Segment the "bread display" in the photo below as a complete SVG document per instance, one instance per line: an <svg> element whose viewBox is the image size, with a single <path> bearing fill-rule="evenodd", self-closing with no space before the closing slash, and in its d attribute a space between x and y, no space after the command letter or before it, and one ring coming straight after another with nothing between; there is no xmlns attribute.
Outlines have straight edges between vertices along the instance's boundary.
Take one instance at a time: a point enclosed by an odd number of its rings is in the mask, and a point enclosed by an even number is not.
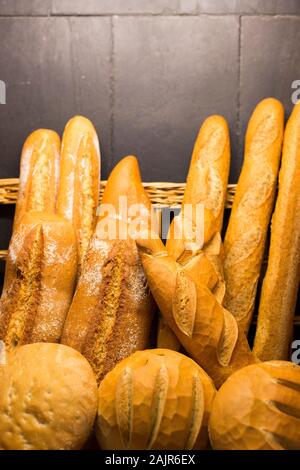
<svg viewBox="0 0 300 470"><path fill-rule="evenodd" d="M38 343L23 346L8 355L8 364L0 367L0 450L65 450L80 449L91 433L97 410L97 385L92 369L84 357L76 351L69 347L57 344Z"/></svg>
<svg viewBox="0 0 300 470"><path fill-rule="evenodd" d="M72 300L75 284L77 268L77 256L74 230L71 223L54 214L34 212L28 212L23 215L22 220L14 232L9 248L4 288L0 302L0 339L4 341L9 349L28 343L41 341L50 342L57 342L60 338L65 318Z"/></svg>
<svg viewBox="0 0 300 470"><path fill-rule="evenodd" d="M128 236L121 238L118 230L121 225L129 229L134 220L122 220L122 211L121 204L125 199L128 209L135 204L141 204L146 215L146 222L151 209L150 202L142 186L138 164L136 158L129 156L120 161L111 173L102 198L102 208L108 207L114 210L113 216L108 217L100 216L86 256L86 260L77 287L65 324L62 338L62 342L80 351L90 362L99 382L112 367L118 362L138 349L144 349L148 346L152 317L155 310L155 305L149 291L134 239ZM104 229L106 224L113 231L104 236ZM115 234L112 229L116 228Z"/></svg>
<svg viewBox="0 0 300 470"><path fill-rule="evenodd" d="M238 183L224 243L225 255L224 269L226 285L225 306L236 318L241 328L247 333L251 321L254 308L257 286L263 258L268 227L273 207L279 166L284 124L284 111L280 102L271 97L260 102L255 109L248 124L245 142L245 153L242 171Z"/></svg>
<svg viewBox="0 0 300 470"><path fill-rule="evenodd" d="M59 173L60 147L60 138L57 133L51 130L44 129L40 129L31 133L25 142L22 150L20 168L19 189L14 221L14 229L17 228L24 213L29 211L54 213L56 206L57 189Z"/></svg>
<svg viewBox="0 0 300 470"><path fill-rule="evenodd" d="M211 269L216 271L216 281L212 290L221 304L225 294L225 287L222 260L223 252L220 234L222 227L230 163L230 147L229 130L226 120L221 116L215 115L206 119L201 127L195 143L183 198L181 214L174 219L171 225L166 245L169 255L181 264L185 264L190 258L197 255L202 249L211 263ZM175 224L182 224L183 217L192 218L192 227L194 231L197 223L202 224L197 209L202 204L204 213L203 228L204 241L198 243L193 239L193 235L183 232L179 238L175 232ZM170 342L178 349L178 345L172 338L172 332L167 332L167 326L161 320L158 332L158 345L167 348ZM166 344L162 343L166 337ZM191 241L193 245L191 250Z"/></svg>
<svg viewBox="0 0 300 470"><path fill-rule="evenodd" d="M151 292L165 320L187 352L210 376L214 380L216 387L220 386L234 371L255 361L243 332L239 332L236 320L216 299L209 287L209 279L205 279L205 273L210 274L207 268L207 257L202 253L183 266L176 262L168 253L160 239L156 238L154 234L145 233L143 238L138 239L137 242L143 265Z"/></svg>
<svg viewBox="0 0 300 470"><path fill-rule="evenodd" d="M234 198L235 185L227 185L230 162L230 137L226 120L216 114L203 122L195 143L186 183L142 183L138 162L135 156L124 157L102 183L99 207L100 151L96 130L88 119L76 115L66 124L62 144L56 132L40 129L29 136L22 149L19 194L17 179L0 181L0 204L10 204L17 200L15 220L8 252L0 249L0 259L6 259L4 285L0 303L0 450L110 450L114 452L110 463L123 462L117 451L151 450L170 451L215 449L220 450L300 450L300 367L285 360L298 343L293 341L292 328L300 318L294 315L300 276L300 104L296 105L284 132L282 163L279 171L283 130L283 107L276 99L268 98L257 105L248 125L245 147L245 160ZM165 246L160 236L159 218L163 206L176 207L181 203L183 208L171 224ZM273 207L269 256L263 284L259 283L260 300L254 346L251 351L257 309L248 340L246 335L258 300L257 286L265 271L263 260ZM234 201L224 244L221 236L225 203L228 209ZM291 359L300 359L297 348ZM171 462L167 454L164 465Z"/></svg>
<svg viewBox="0 0 300 470"><path fill-rule="evenodd" d="M208 421L215 393L214 385L206 373L193 361L180 353L164 349L154 349L137 352L120 362L102 381L99 388L99 397L98 414L96 422L96 433L101 449L130 450L157 449L161 450L192 449L202 449L208 446Z"/></svg>
<svg viewBox="0 0 300 470"><path fill-rule="evenodd" d="M271 361L246 367L233 374L221 388L218 392L214 401L209 426L210 439L214 449L225 450L294 450L300 448L300 367L292 363L281 361Z"/></svg>
<svg viewBox="0 0 300 470"><path fill-rule="evenodd" d="M57 210L58 214L73 223L77 240L78 261L79 265L78 274L81 272L83 260L87 251L89 243L95 227L96 217L96 211L98 206L99 196L100 170L100 152L99 143L96 131L92 123L87 119L81 116L74 116L67 124L63 134L61 155Z"/></svg>
<svg viewBox="0 0 300 470"><path fill-rule="evenodd" d="M299 284L300 254L300 105L298 104L294 109L287 123L284 135L282 162L279 177L279 189L274 213L272 219L270 247L267 271L263 283L259 307L258 319L254 347L254 351L261 360L288 359L293 331L293 321Z"/></svg>

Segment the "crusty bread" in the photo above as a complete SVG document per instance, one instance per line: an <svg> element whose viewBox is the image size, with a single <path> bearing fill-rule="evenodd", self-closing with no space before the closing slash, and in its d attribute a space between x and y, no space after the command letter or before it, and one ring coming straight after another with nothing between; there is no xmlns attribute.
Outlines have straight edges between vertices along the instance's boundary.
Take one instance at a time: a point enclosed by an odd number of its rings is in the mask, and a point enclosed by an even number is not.
<svg viewBox="0 0 300 470"><path fill-rule="evenodd" d="M96 423L96 433L101 449L108 450L138 450L153 449L166 450L203 449L207 447L208 441L207 426L215 392L213 383L206 373L193 361L182 354L165 349L154 349L137 352L122 361L104 378L99 388L99 398L98 415Z"/></svg>
<svg viewBox="0 0 300 470"><path fill-rule="evenodd" d="M20 167L19 188L14 221L14 228L17 228L24 213L29 211L55 213L58 180L59 172L60 144L60 138L57 133L51 130L41 129L31 133L25 142L22 150Z"/></svg>
<svg viewBox="0 0 300 470"><path fill-rule="evenodd" d="M59 341L64 321L73 296L77 267L77 256L74 230L70 223L56 215L42 212L28 212L23 215L21 222L15 230L9 248L4 287L0 303L0 339L6 343L8 349L12 349L22 344L40 341L51 342Z"/></svg>
<svg viewBox="0 0 300 470"><path fill-rule="evenodd" d="M281 103L274 99L269 98L260 102L255 109L249 122L246 135L244 163L239 179L224 243L225 257L224 267L226 287L225 301L224 305L236 318L241 329L247 333L251 321L255 303L256 291L262 263L268 227L273 207L279 166L284 124L284 111Z"/></svg>
<svg viewBox="0 0 300 470"><path fill-rule="evenodd" d="M218 387L236 370L255 361L244 334L239 332L236 320L216 299L211 290L211 286L208 279L209 273L207 269L207 258L204 253L200 253L183 266L176 262L167 252L161 240L148 233L144 237L137 240L140 254L150 289L159 308L166 321L190 356L210 375Z"/></svg>
<svg viewBox="0 0 300 470"><path fill-rule="evenodd" d="M213 292L219 302L222 303L225 295L225 285L222 261L223 251L220 233L222 227L230 163L230 140L227 122L222 116L215 115L206 119L201 127L195 143L189 170L186 187L182 203L182 212L172 223L166 245L169 255L181 264L186 263L186 258L190 258L203 250L208 260L212 266L207 268L216 272L217 279L213 287ZM197 221L196 205L202 204L204 208L204 240L203 247L197 244L192 253L186 245L190 241L184 232L180 238L175 238L174 231L174 225L184 213L186 205L190 205L192 209L193 227ZM179 349L179 344L172 339L172 333L167 331L167 325L163 321L159 323L158 335L159 347L166 347L173 343L176 349Z"/></svg>
<svg viewBox="0 0 300 470"><path fill-rule="evenodd" d="M298 104L294 109L288 121L284 136L282 163L279 176L279 190L274 214L272 218L271 237L267 271L263 283L260 301L257 328L254 346L254 351L261 360L288 359L293 330L293 320L299 284L300 252L300 105Z"/></svg>
<svg viewBox="0 0 300 470"><path fill-rule="evenodd" d="M65 450L80 449L91 433L97 409L97 384L92 370L85 358L72 348L58 344L37 343L20 347L8 356L8 364L0 367L0 450Z"/></svg>
<svg viewBox="0 0 300 470"><path fill-rule="evenodd" d="M79 266L78 271L78 275L81 272L83 260L87 251L89 243L95 227L96 217L96 211L99 199L100 167L100 152L99 143L96 131L92 123L87 119L81 116L74 116L67 124L63 134L61 155L57 210L58 214L73 223L77 239L78 259Z"/></svg>
<svg viewBox="0 0 300 470"><path fill-rule="evenodd" d="M86 260L80 277L72 304L68 314L63 333L62 342L81 351L90 362L99 382L117 362L139 349L145 349L148 345L152 316L155 306L147 284L135 242L129 237L120 240L117 232L112 239L103 237L103 224L106 220L103 214L99 219L86 256ZM102 200L102 207L109 203L115 210L115 221L122 223L121 216L120 197L124 197L129 208L132 204L142 204L146 212L150 212L151 205L142 185L138 164L135 157L127 157L117 164L110 176Z"/></svg>
<svg viewBox="0 0 300 470"><path fill-rule="evenodd" d="M214 401L209 426L209 432L212 445L214 449L223 450L299 450L300 434L300 367L292 363L283 361L272 361L246 367L233 374L225 383L218 392Z"/></svg>

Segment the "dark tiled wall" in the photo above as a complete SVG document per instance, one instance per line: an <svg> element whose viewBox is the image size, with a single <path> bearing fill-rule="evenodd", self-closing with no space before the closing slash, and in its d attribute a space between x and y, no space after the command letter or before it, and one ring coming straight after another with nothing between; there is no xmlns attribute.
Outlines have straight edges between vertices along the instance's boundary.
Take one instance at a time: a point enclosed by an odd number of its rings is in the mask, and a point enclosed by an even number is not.
<svg viewBox="0 0 300 470"><path fill-rule="evenodd" d="M7 83L7 105L0 105L0 178L17 177L22 142L32 130L39 127L50 127L62 132L65 122L77 112L92 118L100 135L102 151L102 177L106 178L114 164L125 154L134 153L139 157L144 180L181 181L185 179L193 144L198 128L205 117L213 113L222 113L230 124L232 143L232 162L231 181L236 181L241 167L244 130L251 111L260 98L272 95L282 99L288 114L291 109L291 83L300 77L300 0L0 0L0 79ZM9 236L8 224L12 211L7 207L0 219L0 248L7 247Z"/></svg>

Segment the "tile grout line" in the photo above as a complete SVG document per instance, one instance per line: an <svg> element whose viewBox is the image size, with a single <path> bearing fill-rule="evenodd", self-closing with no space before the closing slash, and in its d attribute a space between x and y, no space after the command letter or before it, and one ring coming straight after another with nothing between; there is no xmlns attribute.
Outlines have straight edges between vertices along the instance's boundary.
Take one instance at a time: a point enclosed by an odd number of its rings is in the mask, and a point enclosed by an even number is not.
<svg viewBox="0 0 300 470"><path fill-rule="evenodd" d="M115 128L114 130L115 124L115 66L115 35L114 18L112 15L111 20L111 37L110 62L110 82L109 86L110 92L110 159L110 163L112 167L114 159L114 154L115 150L114 146Z"/></svg>
<svg viewBox="0 0 300 470"><path fill-rule="evenodd" d="M234 17L238 15L251 18L255 17L264 18L287 19L300 19L300 13L255 13L239 12L221 13L223 12L215 13L200 12L188 13L119 13L73 13L56 13L49 9L47 13L43 14L0 14L0 18L47 18L52 17L56 18L63 17L107 17L111 18L115 16L124 17L160 17L164 18L177 17L227 17Z"/></svg>
<svg viewBox="0 0 300 470"><path fill-rule="evenodd" d="M242 49L242 15L239 15L238 19L239 23L238 32L238 68L237 73L238 77L237 102L237 113L236 117L237 123L236 122L237 142L237 160L239 160L240 145L241 129L240 116L241 112L241 71Z"/></svg>

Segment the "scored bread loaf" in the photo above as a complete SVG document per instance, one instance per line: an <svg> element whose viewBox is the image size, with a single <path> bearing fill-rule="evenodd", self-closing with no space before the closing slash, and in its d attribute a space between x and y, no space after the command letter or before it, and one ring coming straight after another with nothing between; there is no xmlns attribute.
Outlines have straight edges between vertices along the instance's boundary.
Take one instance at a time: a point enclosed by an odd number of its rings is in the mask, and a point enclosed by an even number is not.
<svg viewBox="0 0 300 470"><path fill-rule="evenodd" d="M255 362L255 358L251 352L245 335L239 331L236 320L216 299L211 290L210 272L207 268L207 258L204 253L200 253L183 266L176 262L168 253L161 240L153 234L145 233L137 242L143 265L151 292L164 318L188 353L210 376L218 388L235 370Z"/></svg>
<svg viewBox="0 0 300 470"><path fill-rule="evenodd" d="M222 116L215 115L207 118L202 125L198 134L194 147L182 203L182 212L171 224L169 236L167 240L167 248L169 255L181 264L185 264L190 258L203 250L212 265L211 269L215 270L218 279L213 288L213 292L221 304L225 294L225 287L222 260L223 253L220 232L222 228L230 163L230 140L227 122ZM194 243L192 250L186 245L192 241L188 237L188 233L183 232L179 238L175 238L174 227L176 221L180 221L185 212L185 207L191 209L192 225L194 226L201 221L196 211L196 207L203 204L204 214L204 241L203 246ZM162 320L159 325L158 336L158 347L168 347L173 333L168 332L166 323ZM174 343L178 350L179 345Z"/></svg>
<svg viewBox="0 0 300 470"><path fill-rule="evenodd" d="M61 155L57 210L58 214L73 223L77 239L78 261L79 265L78 270L78 276L82 268L82 264L92 235L95 227L96 217L96 211L99 199L100 167L100 152L99 143L96 131L92 123L84 117L80 116L74 116L67 124L63 134Z"/></svg>
<svg viewBox="0 0 300 470"><path fill-rule="evenodd" d="M203 449L207 448L208 442L208 423L215 393L215 388L211 379L194 361L182 354L165 349L154 349L143 351L138 351L122 361L111 371L106 375L99 388L99 397L98 416L96 422L96 433L101 449L143 450L158 449L164 450Z"/></svg>
<svg viewBox="0 0 300 470"><path fill-rule="evenodd" d="M14 233L9 246L4 287L0 303L0 339L4 341L9 350L23 344L41 341L46 342L59 342L63 325L73 294L77 268L77 256L74 230L71 223L54 214L42 212L26 212Z"/></svg>
<svg viewBox="0 0 300 470"><path fill-rule="evenodd" d="M279 189L274 213L272 218L270 246L267 271L263 283L259 307L257 327L254 345L254 352L261 360L288 359L293 330L293 320L299 284L300 246L300 104L294 107L285 129L281 169L279 175Z"/></svg>
<svg viewBox="0 0 300 470"><path fill-rule="evenodd" d="M60 148L60 138L57 133L51 130L44 129L40 129L31 133L25 142L22 150L20 167L19 188L14 220L14 229L17 228L24 213L28 211L54 213L55 211L59 170Z"/></svg>
<svg viewBox="0 0 300 470"><path fill-rule="evenodd" d="M300 367L290 362L280 361L271 361L245 367L232 375L224 384L217 393L213 404L209 427L210 440L213 448L219 450L299 450L300 434Z"/></svg>
<svg viewBox="0 0 300 470"><path fill-rule="evenodd" d="M135 157L129 156L120 161L110 175L103 196L101 206L104 211L100 216L86 256L86 259L66 321L62 338L62 342L80 351L89 360L99 382L108 371L112 369L117 362L139 349L145 349L148 345L152 316L156 306L149 291L135 242L130 236L120 237L118 231L113 234L113 227L109 227L112 231L107 238L104 234L104 224L122 225L129 226L134 221L122 220L122 201L126 203L128 208L136 204L141 204L146 215L147 221L151 208L151 204L142 185L138 164ZM114 217L104 217L105 208L114 209Z"/></svg>
<svg viewBox="0 0 300 470"><path fill-rule="evenodd" d="M249 122L246 135L244 164L238 182L224 243L225 257L224 268L226 287L225 301L224 305L236 318L242 330L248 332L254 308L257 286L263 258L268 227L273 207L279 166L284 124L284 110L280 102L271 98L260 101L256 107Z"/></svg>

